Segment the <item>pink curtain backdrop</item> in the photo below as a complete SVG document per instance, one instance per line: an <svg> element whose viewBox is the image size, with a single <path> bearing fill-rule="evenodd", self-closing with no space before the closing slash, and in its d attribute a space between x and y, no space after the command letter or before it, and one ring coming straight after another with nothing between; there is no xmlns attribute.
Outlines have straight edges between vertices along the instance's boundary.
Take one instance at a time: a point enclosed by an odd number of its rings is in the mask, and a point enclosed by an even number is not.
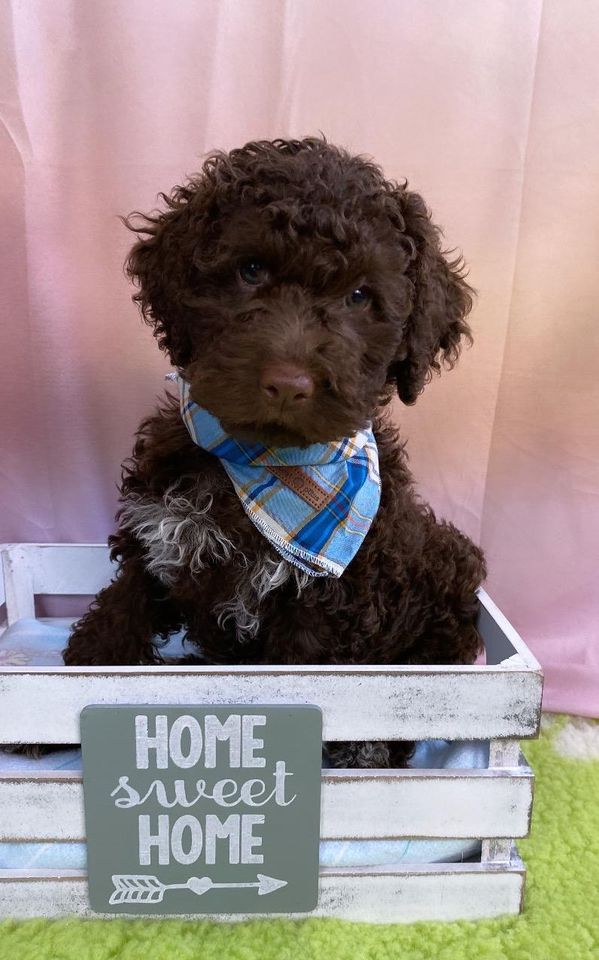
<svg viewBox="0 0 599 960"><path fill-rule="evenodd" d="M129 0L125 1L13 0L0 8L2 254L1 311L1 539L36 541L103 541L111 528L120 462L129 452L135 427L161 392L167 365L132 304L121 266L130 240L116 215L155 206L155 196L198 168L202 152L254 139L325 132L330 139L377 158L390 176L410 178L444 226L448 244L464 249L479 296L473 319L476 341L454 372L435 381L413 409L395 408L422 492L438 510L480 541L488 554L491 592L546 667L546 707L599 715L599 413L598 370L599 324L599 5L583 0L286 0Z"/></svg>

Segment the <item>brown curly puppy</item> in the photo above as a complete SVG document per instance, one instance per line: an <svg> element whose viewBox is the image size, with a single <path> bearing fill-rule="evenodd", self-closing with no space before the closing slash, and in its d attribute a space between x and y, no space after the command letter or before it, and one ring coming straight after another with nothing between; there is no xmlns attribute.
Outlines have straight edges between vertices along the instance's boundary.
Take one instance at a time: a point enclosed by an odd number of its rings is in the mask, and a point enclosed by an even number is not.
<svg viewBox="0 0 599 960"><path fill-rule="evenodd" d="M437 522L431 509L417 499L397 432L381 415L394 387L405 404L413 403L434 371L457 360L462 338L471 339L465 319L472 303L460 260L448 261L441 253L439 235L420 196L387 179L376 165L316 138L299 141L254 142L232 152L211 155L199 175L163 198L167 210L144 218L127 269L140 288L134 297L163 349L190 385L194 401L215 416L229 435L284 448L350 437L372 420L379 451L382 486L381 504L362 546L341 577L312 577L281 558L249 519L219 461L192 441L173 397L141 425L131 460L124 467L118 531L109 541L120 572L77 625L64 653L65 664L129 664L161 662L155 639L183 626L199 663L442 664L473 662L478 651L475 592L486 572L481 552L451 524ZM334 764L403 765L409 753L408 744L330 745Z"/></svg>

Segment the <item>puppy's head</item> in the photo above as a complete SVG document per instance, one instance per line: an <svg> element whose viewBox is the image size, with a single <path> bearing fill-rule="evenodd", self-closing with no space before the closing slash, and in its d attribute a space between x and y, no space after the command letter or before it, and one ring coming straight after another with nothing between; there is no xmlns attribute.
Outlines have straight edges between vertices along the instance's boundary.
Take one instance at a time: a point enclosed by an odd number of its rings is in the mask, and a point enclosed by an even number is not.
<svg viewBox="0 0 599 960"><path fill-rule="evenodd" d="M471 336L464 318L471 308L471 291L463 278L460 261L447 261L440 250L439 235L420 196L387 179L376 165L317 138L298 141L254 142L228 154L216 153L205 162L201 173L163 198L167 210L127 224L139 234L126 266L140 288L134 297L163 348L191 385L192 398L218 418L229 434L279 445L303 445L351 436L369 420L376 406L388 398L393 383L404 403L413 403L434 370L457 359L461 338Z"/></svg>

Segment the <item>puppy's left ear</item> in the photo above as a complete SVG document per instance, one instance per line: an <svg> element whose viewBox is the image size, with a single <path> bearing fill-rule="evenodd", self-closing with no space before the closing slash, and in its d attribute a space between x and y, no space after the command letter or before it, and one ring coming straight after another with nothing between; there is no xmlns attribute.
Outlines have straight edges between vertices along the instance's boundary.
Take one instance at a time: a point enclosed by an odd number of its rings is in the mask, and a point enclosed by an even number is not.
<svg viewBox="0 0 599 960"><path fill-rule="evenodd" d="M406 404L412 404L430 380L434 371L440 372L442 365L451 369L457 361L463 340L472 343L471 331L465 320L472 306L474 292L464 279L464 265L461 257L446 259L441 250L439 229L433 224L422 197L399 187L393 194L399 211L396 222L402 231L404 241L412 249L412 261L406 273L413 286L412 308L406 326L403 340L395 360L389 368L389 380L396 380L399 398Z"/></svg>

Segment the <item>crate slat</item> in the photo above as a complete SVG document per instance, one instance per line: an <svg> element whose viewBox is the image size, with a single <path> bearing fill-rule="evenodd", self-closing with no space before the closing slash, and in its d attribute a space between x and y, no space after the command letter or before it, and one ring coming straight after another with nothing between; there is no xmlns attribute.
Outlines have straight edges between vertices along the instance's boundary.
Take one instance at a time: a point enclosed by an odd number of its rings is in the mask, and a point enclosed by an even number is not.
<svg viewBox="0 0 599 960"><path fill-rule="evenodd" d="M7 622L11 624L20 618L33 618L35 614L34 593L31 569L24 559L24 551L16 548L1 551L3 579Z"/></svg>
<svg viewBox="0 0 599 960"><path fill-rule="evenodd" d="M475 920L520 912L525 870L515 852L509 864L498 866L486 866L479 864L438 864L419 867L387 868L321 869L319 900L316 910L309 914L278 915L296 919L312 916L376 923L405 923L423 920ZM35 916L54 917L72 915L91 917L114 916L91 913L88 900L86 877L84 871L12 871L0 870L0 916L22 919ZM242 915L215 914L205 915L206 919L229 921L257 918L262 914Z"/></svg>
<svg viewBox="0 0 599 960"><path fill-rule="evenodd" d="M523 763L521 767L511 770L452 770L348 771L322 770L321 838L326 839L372 839L414 837L451 838L522 837L528 834L532 797L532 771ZM0 841L84 840L85 832L81 774L69 771L49 771L32 773L0 775Z"/></svg>
<svg viewBox="0 0 599 960"><path fill-rule="evenodd" d="M79 713L87 704L317 704L323 711L323 737L330 740L408 739L413 740L437 738L453 740L536 737L538 731L542 682L540 674L533 671L498 667L317 667L147 667L129 668L36 668L4 667L0 672L0 743L79 743Z"/></svg>
<svg viewBox="0 0 599 960"><path fill-rule="evenodd" d="M116 568L110 561L107 544L35 544L7 544L2 546L2 552L12 567L28 571L29 581L33 594L64 595L83 595L94 594L108 583L114 575Z"/></svg>
<svg viewBox="0 0 599 960"><path fill-rule="evenodd" d="M471 771L459 770L432 771L426 770L380 771L341 771L323 774L321 838L371 839L384 838L448 838L525 837L529 834L533 789L533 777L531 769L525 765L517 770L506 771L484 770Z"/></svg>

